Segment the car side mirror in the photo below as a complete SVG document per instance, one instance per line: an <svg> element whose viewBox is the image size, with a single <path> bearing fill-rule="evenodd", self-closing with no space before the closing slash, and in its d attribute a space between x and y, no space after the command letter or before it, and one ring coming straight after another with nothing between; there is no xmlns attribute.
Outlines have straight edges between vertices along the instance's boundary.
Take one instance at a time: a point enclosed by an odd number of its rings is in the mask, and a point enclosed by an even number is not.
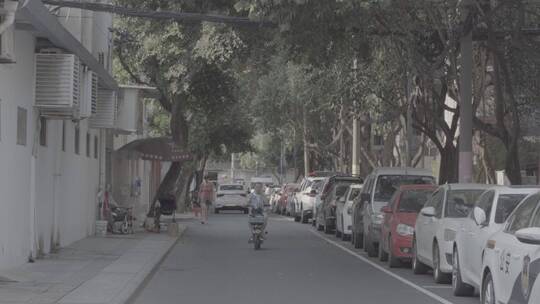
<svg viewBox="0 0 540 304"><path fill-rule="evenodd" d="M421 213L423 216L430 217L434 217L436 212L434 207L424 207L421 211Z"/></svg>
<svg viewBox="0 0 540 304"><path fill-rule="evenodd" d="M532 227L534 228L527 228L518 230L515 234L516 237L520 242L528 244L536 245L540 245L540 228L536 227Z"/></svg>
<svg viewBox="0 0 540 304"><path fill-rule="evenodd" d="M478 226L485 226L487 221L486 214L484 210L478 207L475 207L473 210L473 216L475 221Z"/></svg>
<svg viewBox="0 0 540 304"><path fill-rule="evenodd" d="M390 206L386 206L384 207L380 210L384 213L388 213L387 214L393 213L393 212Z"/></svg>

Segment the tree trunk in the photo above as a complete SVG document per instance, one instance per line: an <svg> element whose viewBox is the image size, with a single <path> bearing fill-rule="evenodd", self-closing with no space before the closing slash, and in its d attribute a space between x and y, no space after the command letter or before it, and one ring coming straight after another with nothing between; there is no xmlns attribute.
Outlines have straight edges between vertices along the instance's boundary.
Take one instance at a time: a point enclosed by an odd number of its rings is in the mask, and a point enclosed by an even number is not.
<svg viewBox="0 0 540 304"><path fill-rule="evenodd" d="M172 162L172 163L163 180L160 184L153 200L151 203L149 211L149 216L152 216L155 205L158 200L164 196L173 195L178 199L178 191L184 186L178 182L183 182L180 178L182 171L183 164L180 162ZM188 146L188 126L183 113L182 104L182 100L172 100L171 119L170 126L173 142L178 146L187 150Z"/></svg>
<svg viewBox="0 0 540 304"><path fill-rule="evenodd" d="M458 149L451 143L447 143L444 148L441 152L440 170L439 175L439 184L454 183L458 182Z"/></svg>

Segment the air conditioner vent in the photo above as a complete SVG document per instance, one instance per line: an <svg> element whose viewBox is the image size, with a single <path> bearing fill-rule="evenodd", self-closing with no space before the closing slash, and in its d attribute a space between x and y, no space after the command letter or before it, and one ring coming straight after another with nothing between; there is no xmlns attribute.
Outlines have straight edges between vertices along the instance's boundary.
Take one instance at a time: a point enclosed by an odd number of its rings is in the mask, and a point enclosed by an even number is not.
<svg viewBox="0 0 540 304"><path fill-rule="evenodd" d="M115 123L117 115L117 99L116 92L111 90L99 89L97 94L96 113L92 115L89 119L89 123L91 128L100 129L111 129L115 128Z"/></svg>
<svg viewBox="0 0 540 304"><path fill-rule="evenodd" d="M80 66L78 58L74 55L70 54L36 54L36 93L36 104L43 116L62 119L78 119L80 111L79 107L80 85Z"/></svg>

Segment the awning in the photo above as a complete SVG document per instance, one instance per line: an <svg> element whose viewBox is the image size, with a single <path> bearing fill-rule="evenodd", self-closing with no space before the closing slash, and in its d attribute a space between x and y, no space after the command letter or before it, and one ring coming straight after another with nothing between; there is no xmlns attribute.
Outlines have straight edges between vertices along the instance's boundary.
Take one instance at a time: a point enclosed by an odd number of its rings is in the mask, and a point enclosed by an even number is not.
<svg viewBox="0 0 540 304"><path fill-rule="evenodd" d="M148 138L136 140L125 145L115 152L124 153L128 158L133 159L153 160L162 161L170 161L174 162L191 160L191 155L178 146L168 137L159 137L155 138Z"/></svg>
<svg viewBox="0 0 540 304"><path fill-rule="evenodd" d="M41 33L54 44L59 47L63 48L77 56L89 69L98 74L100 81L100 85L112 90L118 90L118 84L111 74L99 62L84 45L73 36L58 20L56 16L51 15L47 7L43 4L41 0L26 0L19 11L29 20L33 27Z"/></svg>

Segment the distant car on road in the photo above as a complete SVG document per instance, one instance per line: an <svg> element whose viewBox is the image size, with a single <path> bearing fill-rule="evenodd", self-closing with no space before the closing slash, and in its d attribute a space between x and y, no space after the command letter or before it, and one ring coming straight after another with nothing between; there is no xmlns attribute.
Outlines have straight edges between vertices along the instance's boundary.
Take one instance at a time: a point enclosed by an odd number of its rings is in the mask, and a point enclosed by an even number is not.
<svg viewBox="0 0 540 304"><path fill-rule="evenodd" d="M248 213L247 200L247 191L243 185L237 184L219 184L217 192L217 196L215 204L215 212L216 214L223 210L235 210L244 212L246 214Z"/></svg>
<svg viewBox="0 0 540 304"><path fill-rule="evenodd" d="M463 221L461 228L457 232L453 250L453 260L452 283L454 294L457 296L473 296L475 288L478 291L481 287L482 271L481 267L485 249L486 243L491 235L501 229L506 219L515 208L527 195L538 192L539 188L510 187L500 186L496 186L485 191L476 202L472 212L468 218Z"/></svg>
<svg viewBox="0 0 540 304"><path fill-rule="evenodd" d="M345 195L346 192L351 184L361 184L363 179L351 176L343 176L339 175L329 178L325 185L321 195L321 204L317 208L317 214L316 223L318 230L324 230L325 233L329 234L333 232L336 226L336 203L339 198Z"/></svg>
<svg viewBox="0 0 540 304"><path fill-rule="evenodd" d="M336 212L336 236L342 238L342 240L347 240L351 237L352 227L352 219L351 217L353 201L360 193L362 188L362 184L353 184L349 186L346 194L337 201Z"/></svg>
<svg viewBox="0 0 540 304"><path fill-rule="evenodd" d="M388 206L382 208L384 217L379 244L379 260L388 262L389 267L398 267L404 262L410 261L412 257L412 244L416 219L418 214L432 194L437 189L436 185L402 185L393 197Z"/></svg>
<svg viewBox="0 0 540 304"><path fill-rule="evenodd" d="M485 245L485 251L481 271L481 303L492 304L509 304L514 303L535 304L540 303L540 191L525 198L508 218L503 229L490 236Z"/></svg>
<svg viewBox="0 0 540 304"><path fill-rule="evenodd" d="M446 184L441 186L437 189L421 211L417 218L415 226L415 232L413 242L413 251L412 266L415 274L425 273L428 268L432 268L434 280L438 283L449 283L451 278L453 246L457 232L473 207L475 202L482 193L490 187L490 185L480 184Z"/></svg>
<svg viewBox="0 0 540 304"><path fill-rule="evenodd" d="M383 167L374 169L372 173L367 177L360 195L353 205L353 243L356 248L364 247L370 257L374 257L378 255L378 243L380 238L381 228L384 216L381 209L386 206L391 199L395 192L401 185L414 184L435 184L435 179L430 171L424 169Z"/></svg>

